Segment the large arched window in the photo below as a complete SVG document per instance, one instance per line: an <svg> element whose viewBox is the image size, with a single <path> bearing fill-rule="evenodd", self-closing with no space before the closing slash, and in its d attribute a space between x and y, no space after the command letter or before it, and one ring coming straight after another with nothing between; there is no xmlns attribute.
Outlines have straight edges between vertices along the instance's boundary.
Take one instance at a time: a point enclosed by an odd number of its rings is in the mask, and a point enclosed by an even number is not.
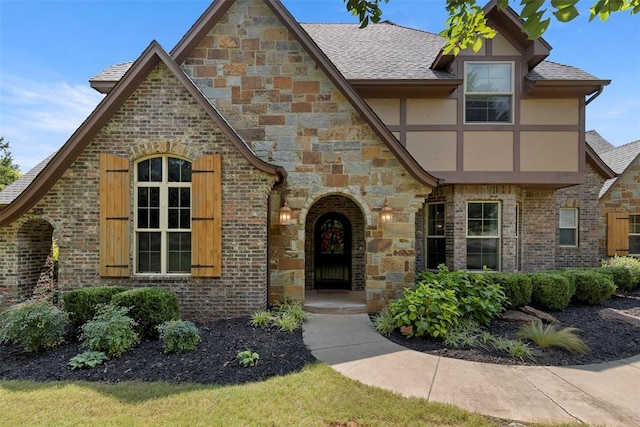
<svg viewBox="0 0 640 427"><path fill-rule="evenodd" d="M136 273L148 274L191 273L191 260L192 236L191 232L192 180L192 165L190 161L173 156L159 156L140 160L135 165L135 259Z"/></svg>

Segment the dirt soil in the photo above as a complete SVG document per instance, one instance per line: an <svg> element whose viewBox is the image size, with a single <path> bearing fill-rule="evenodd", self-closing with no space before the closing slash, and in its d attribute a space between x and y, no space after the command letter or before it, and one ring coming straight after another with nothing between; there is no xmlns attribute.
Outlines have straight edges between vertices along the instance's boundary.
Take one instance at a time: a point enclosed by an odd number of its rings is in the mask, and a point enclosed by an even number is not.
<svg viewBox="0 0 640 427"><path fill-rule="evenodd" d="M626 324L599 318L598 311L608 307L636 315L640 314L640 289L630 295L624 296L615 296L601 305L593 306L572 305L560 312L549 312L560 321L560 327L574 327L582 331L578 334L590 348L590 353L582 355L575 355L559 349L536 349L536 362L511 357L495 350L447 347L440 341L427 338L407 338L396 332L388 338L396 343L415 350L436 355L473 361L506 364L559 366L592 364L627 358L640 354L640 329ZM521 325L497 319L488 328L493 335L513 338Z"/></svg>
<svg viewBox="0 0 640 427"><path fill-rule="evenodd" d="M207 384L237 384L256 381L301 370L305 364L316 361L302 340L302 331L289 333L250 327L248 318L226 319L199 326L203 341L195 351L179 354L163 354L160 341L143 342L119 358L110 360L96 368L72 370L67 364L72 357L82 352L78 342L70 338L67 343L58 348L35 354L23 353L18 347L0 343L0 380L12 380L27 379L41 381L77 380L111 382L139 380L147 381L189 382ZM591 350L587 355L573 355L561 350L541 350L537 352L537 365L580 365L622 359L640 354L640 328L602 319L598 315L599 310L609 307L631 313L640 312L640 290L632 295L614 297L600 306L571 306L563 311L551 313L565 326L577 327ZM441 341L421 338L407 339L398 333L388 338L408 348L437 355L475 361L505 364L535 364L487 350L447 348ZM513 337L519 326L497 319L490 327L492 334ZM236 359L237 353L249 349L261 355L256 367L242 368Z"/></svg>
<svg viewBox="0 0 640 427"><path fill-rule="evenodd" d="M223 385L259 381L274 376L300 371L305 364L316 360L304 344L301 330L291 333L281 332L276 329L262 329L250 327L248 317L212 322L206 325L199 325L202 341L195 351L178 354L163 354L161 341L143 342L119 358L110 360L92 369L71 369L67 364L72 357L82 352L78 342L72 340L60 347L36 354L23 353L20 348L0 343L0 379L5 380L27 379L41 381L52 381L73 380L114 382L135 380L152 381L186 382ZM260 358L256 366L245 368L240 366L236 357L238 353L248 349L257 352Z"/></svg>

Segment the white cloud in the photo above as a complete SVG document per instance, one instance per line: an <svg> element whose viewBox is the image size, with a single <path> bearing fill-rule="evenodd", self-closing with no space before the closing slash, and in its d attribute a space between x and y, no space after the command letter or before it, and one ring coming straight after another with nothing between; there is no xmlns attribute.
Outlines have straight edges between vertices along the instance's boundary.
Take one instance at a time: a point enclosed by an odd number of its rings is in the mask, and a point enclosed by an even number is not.
<svg viewBox="0 0 640 427"><path fill-rule="evenodd" d="M15 162L20 165L22 171L26 172L51 153L59 149L94 109L103 97L86 83L82 84L72 84L64 82L49 82L35 81L8 75L3 75L0 81L0 135L9 143Z"/></svg>

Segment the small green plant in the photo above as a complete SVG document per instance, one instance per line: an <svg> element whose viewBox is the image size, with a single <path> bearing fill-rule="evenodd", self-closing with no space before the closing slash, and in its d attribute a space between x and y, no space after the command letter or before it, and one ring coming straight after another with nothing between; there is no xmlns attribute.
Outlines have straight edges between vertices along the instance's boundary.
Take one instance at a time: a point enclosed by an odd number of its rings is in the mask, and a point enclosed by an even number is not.
<svg viewBox="0 0 640 427"><path fill-rule="evenodd" d="M551 324L547 325L543 324L539 319L520 328L517 334L517 338L530 340L537 346L542 348L553 347L557 347L568 351L572 353L583 354L587 353L589 349L582 339L576 333L580 331L577 328L567 327L560 329L555 325Z"/></svg>
<svg viewBox="0 0 640 427"><path fill-rule="evenodd" d="M395 330L396 326L395 320L387 306L381 312L377 314L373 320L373 325L377 332L383 335L388 336Z"/></svg>
<svg viewBox="0 0 640 427"><path fill-rule="evenodd" d="M275 318L275 326L281 331L288 332L292 332L300 327L300 322L296 317L288 315L283 315Z"/></svg>
<svg viewBox="0 0 640 427"><path fill-rule="evenodd" d="M254 327L266 328L270 325L272 321L273 315L270 311L261 311L255 312L252 316L250 321L250 325Z"/></svg>
<svg viewBox="0 0 640 427"><path fill-rule="evenodd" d="M27 352L36 352L55 347L64 342L64 335L69 324L68 315L50 302L45 300L40 300L15 305L0 314L0 342L8 342L20 346Z"/></svg>
<svg viewBox="0 0 640 427"><path fill-rule="evenodd" d="M264 328L273 326L277 327L282 331L291 332L300 328L303 322L308 319L308 315L304 310L302 304L296 301L288 301L286 300L276 306L273 310L267 311L261 311L257 312L251 317L250 324L255 327L260 327Z"/></svg>
<svg viewBox="0 0 640 427"><path fill-rule="evenodd" d="M462 319L455 327L450 330L444 338L444 343L454 348L467 347L472 348L483 347L483 343L479 340L482 333L482 329L478 323L470 319Z"/></svg>
<svg viewBox="0 0 640 427"><path fill-rule="evenodd" d="M249 349L237 353L237 357L239 364L243 367L251 367L256 366L260 357L259 354Z"/></svg>
<svg viewBox="0 0 640 427"><path fill-rule="evenodd" d="M181 353L186 351L190 351L195 349L201 341L200 333L197 327L192 322L181 320L171 320L160 324L157 328L159 333L159 337L163 344L163 351L166 353Z"/></svg>
<svg viewBox="0 0 640 427"><path fill-rule="evenodd" d="M72 369L91 368L95 367L105 362L109 358L104 352L88 350L75 356L69 361L68 365L72 367Z"/></svg>
<svg viewBox="0 0 640 427"><path fill-rule="evenodd" d="M516 340L508 340L506 347L507 353L513 357L518 358L523 361L528 360L535 362L536 360L534 353L529 344Z"/></svg>
<svg viewBox="0 0 640 427"><path fill-rule="evenodd" d="M95 317L81 327L81 339L83 347L94 351L101 351L105 353L110 357L118 357L131 348L139 341L138 335L134 330L136 323L132 318L128 316L129 308L110 305L100 305Z"/></svg>

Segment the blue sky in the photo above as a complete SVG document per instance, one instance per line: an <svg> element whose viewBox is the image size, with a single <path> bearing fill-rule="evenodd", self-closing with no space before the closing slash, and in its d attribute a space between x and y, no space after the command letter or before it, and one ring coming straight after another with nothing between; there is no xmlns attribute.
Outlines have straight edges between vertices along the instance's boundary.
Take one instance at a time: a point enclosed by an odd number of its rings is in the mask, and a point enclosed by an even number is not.
<svg viewBox="0 0 640 427"><path fill-rule="evenodd" d="M14 158L24 173L61 146L104 97L89 87L88 79L110 65L135 59L155 39L169 52L210 4L208 0L0 0L0 135L10 142ZM581 16L567 25L553 22L544 37L553 47L549 60L576 66L602 79L612 79L611 83L587 109L587 130L594 129L616 146L640 139L640 15L614 14L605 24L598 20L588 23L588 10L591 0L580 0ZM443 0L391 0L384 7L384 18L399 24L436 33L443 28L446 17ZM302 22L356 22L345 10L343 0L282 0L296 19ZM518 2L511 1L511 6L518 10Z"/></svg>

